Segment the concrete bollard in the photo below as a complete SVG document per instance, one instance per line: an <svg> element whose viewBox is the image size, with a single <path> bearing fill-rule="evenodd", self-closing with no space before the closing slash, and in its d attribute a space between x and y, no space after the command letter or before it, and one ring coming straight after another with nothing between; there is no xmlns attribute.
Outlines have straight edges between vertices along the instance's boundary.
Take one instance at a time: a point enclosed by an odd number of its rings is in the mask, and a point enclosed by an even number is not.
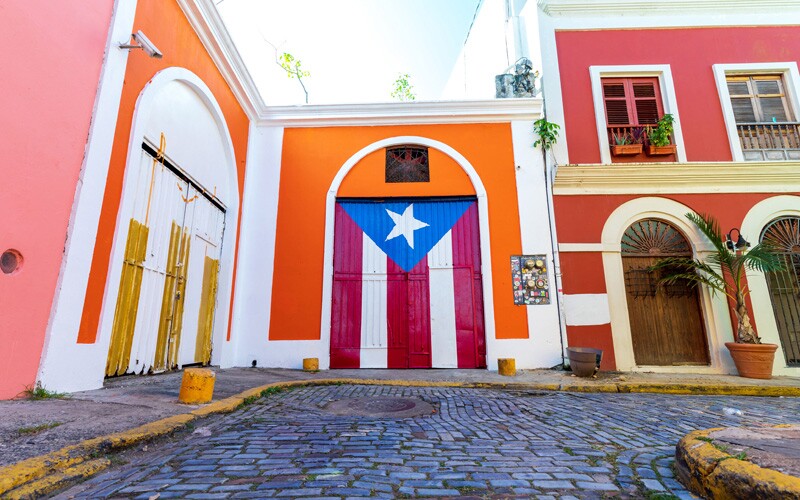
<svg viewBox="0 0 800 500"><path fill-rule="evenodd" d="M210 402L212 400L215 381L215 374L212 370L204 368L188 368L184 370L179 396L179 402L186 404L201 404Z"/></svg>
<svg viewBox="0 0 800 500"><path fill-rule="evenodd" d="M505 376L515 376L516 374L515 358L498 358L498 374Z"/></svg>
<svg viewBox="0 0 800 500"><path fill-rule="evenodd" d="M303 371L319 371L319 362L318 358L303 358Z"/></svg>

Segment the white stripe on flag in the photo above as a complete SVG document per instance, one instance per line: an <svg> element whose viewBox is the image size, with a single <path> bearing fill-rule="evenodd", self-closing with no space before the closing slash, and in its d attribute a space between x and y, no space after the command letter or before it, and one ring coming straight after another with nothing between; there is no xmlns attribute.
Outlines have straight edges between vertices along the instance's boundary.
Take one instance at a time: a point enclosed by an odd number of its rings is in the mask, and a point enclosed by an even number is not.
<svg viewBox="0 0 800 500"><path fill-rule="evenodd" d="M387 301L387 255L365 234L363 238L362 263L362 302L360 368L387 368L388 362Z"/></svg>
<svg viewBox="0 0 800 500"><path fill-rule="evenodd" d="M458 368L458 362L456 336L456 319L455 314L452 236L452 231L448 231L444 236L433 248L427 256L429 268L431 339L431 350L432 368Z"/></svg>

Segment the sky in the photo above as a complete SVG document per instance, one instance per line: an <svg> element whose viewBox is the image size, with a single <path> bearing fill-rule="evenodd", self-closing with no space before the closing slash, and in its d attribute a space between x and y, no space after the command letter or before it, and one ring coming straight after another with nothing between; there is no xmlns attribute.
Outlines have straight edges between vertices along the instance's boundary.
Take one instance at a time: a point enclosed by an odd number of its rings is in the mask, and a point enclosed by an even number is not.
<svg viewBox="0 0 800 500"><path fill-rule="evenodd" d="M409 73L417 100L439 100L466 38L480 0L215 0L219 11L227 26L267 105L303 104L305 96L297 80L289 79L275 61L276 53L289 52L312 74L303 80L308 90L310 104L390 102L393 84L400 74Z"/></svg>

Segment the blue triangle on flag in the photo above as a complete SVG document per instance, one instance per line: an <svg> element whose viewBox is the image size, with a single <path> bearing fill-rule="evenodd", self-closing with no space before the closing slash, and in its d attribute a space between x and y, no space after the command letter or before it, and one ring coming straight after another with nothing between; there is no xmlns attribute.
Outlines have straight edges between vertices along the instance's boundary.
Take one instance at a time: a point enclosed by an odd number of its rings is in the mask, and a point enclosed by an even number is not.
<svg viewBox="0 0 800 500"><path fill-rule="evenodd" d="M340 205L371 240L399 266L408 273L442 238L457 222L474 201L457 200L459 201L404 201L376 202L342 201Z"/></svg>

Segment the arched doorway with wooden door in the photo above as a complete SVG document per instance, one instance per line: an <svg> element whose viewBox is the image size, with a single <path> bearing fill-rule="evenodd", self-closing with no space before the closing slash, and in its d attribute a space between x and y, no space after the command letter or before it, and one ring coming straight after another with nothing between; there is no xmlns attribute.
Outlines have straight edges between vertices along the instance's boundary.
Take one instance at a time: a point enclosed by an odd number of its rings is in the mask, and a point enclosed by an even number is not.
<svg viewBox="0 0 800 500"><path fill-rule="evenodd" d="M659 278L665 274L666 270L654 271L648 269L663 257L690 257L694 254L688 240L675 226L658 219L643 219L631 224L621 238L621 252L633 352L636 366L649 366L709 365L710 360L702 310L697 289L684 282L663 286L658 285Z"/></svg>
<svg viewBox="0 0 800 500"><path fill-rule="evenodd" d="M792 216L778 218L767 224L762 233L761 240L770 242L776 247L783 265L783 271L769 273L765 275L781 345L787 365L791 367L800 367L800 217Z"/></svg>

